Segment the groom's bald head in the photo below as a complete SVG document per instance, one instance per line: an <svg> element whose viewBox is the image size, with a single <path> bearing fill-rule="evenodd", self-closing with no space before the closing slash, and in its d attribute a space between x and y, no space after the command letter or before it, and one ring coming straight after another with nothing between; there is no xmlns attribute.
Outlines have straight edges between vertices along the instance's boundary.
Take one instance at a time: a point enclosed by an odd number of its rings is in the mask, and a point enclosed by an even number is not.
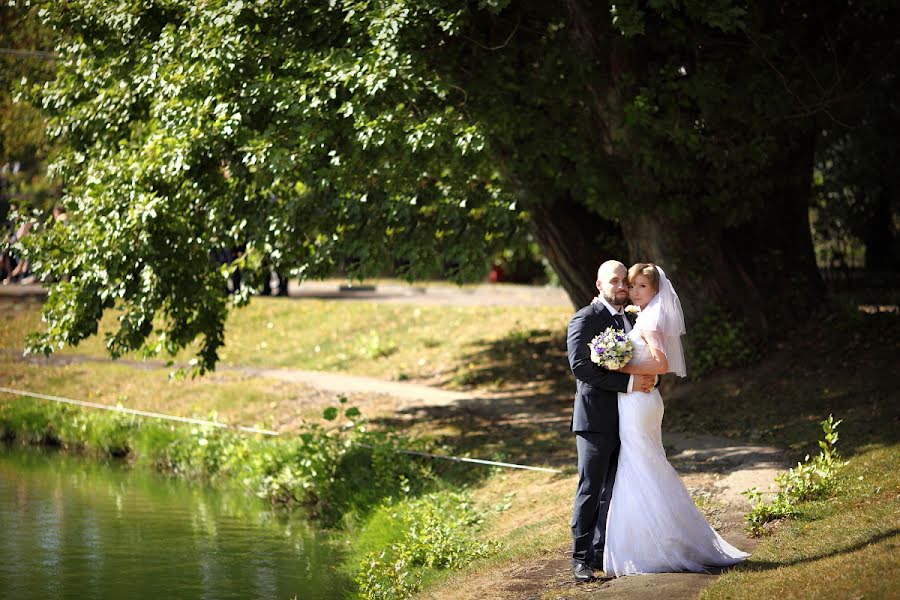
<svg viewBox="0 0 900 600"><path fill-rule="evenodd" d="M598 280L602 279L607 275L619 270L625 271L627 277L627 270L624 264L615 260L607 260L599 266L597 274Z"/></svg>
<svg viewBox="0 0 900 600"><path fill-rule="evenodd" d="M599 267L596 285L597 289L611 306L621 306L627 303L627 271L625 267L621 262L613 260L608 260Z"/></svg>

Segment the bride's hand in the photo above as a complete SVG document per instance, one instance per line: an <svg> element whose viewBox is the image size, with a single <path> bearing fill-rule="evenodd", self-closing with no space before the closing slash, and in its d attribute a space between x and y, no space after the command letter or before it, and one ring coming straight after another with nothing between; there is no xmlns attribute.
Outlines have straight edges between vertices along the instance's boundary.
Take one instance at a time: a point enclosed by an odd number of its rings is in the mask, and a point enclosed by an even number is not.
<svg viewBox="0 0 900 600"><path fill-rule="evenodd" d="M650 392L654 387L656 380L656 375L636 375L633 387L633 391Z"/></svg>

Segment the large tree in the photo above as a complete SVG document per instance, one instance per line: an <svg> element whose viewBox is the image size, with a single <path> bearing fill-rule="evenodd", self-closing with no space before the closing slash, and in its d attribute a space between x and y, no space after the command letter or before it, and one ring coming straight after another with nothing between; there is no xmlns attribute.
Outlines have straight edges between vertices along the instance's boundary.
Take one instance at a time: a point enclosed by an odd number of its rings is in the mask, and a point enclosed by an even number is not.
<svg viewBox="0 0 900 600"><path fill-rule="evenodd" d="M328 273L339 263L358 276L397 266L411 278L439 267L462 279L480 273L486 257L525 217L576 306L592 297L595 267L606 258L657 260L671 271L691 319L713 304L764 335L771 321L816 304L823 288L813 258L807 214L815 139L823 123L844 123L882 55L895 60L890 3L748 4L728 1L544 2L425 0L418 2L340 2L145 0L71 0L46 4L44 15L60 37L58 78L35 92L51 117L51 134L66 143L55 170L65 181L70 225L47 228L31 242L35 269L58 278L45 307L47 330L30 341L33 350L46 352L93 334L104 309L121 307L120 327L107 341L113 355L136 348L175 351L200 337L199 369L213 367L230 300L221 293L228 270L238 266L258 280L269 263L309 278ZM218 266L209 253L222 247L247 249L236 265Z"/></svg>

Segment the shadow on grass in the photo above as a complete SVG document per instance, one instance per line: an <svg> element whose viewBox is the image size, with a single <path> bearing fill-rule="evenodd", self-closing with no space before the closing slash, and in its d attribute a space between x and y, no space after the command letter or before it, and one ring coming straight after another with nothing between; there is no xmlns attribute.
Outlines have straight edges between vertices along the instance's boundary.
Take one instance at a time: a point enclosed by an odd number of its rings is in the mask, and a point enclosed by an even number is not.
<svg viewBox="0 0 900 600"><path fill-rule="evenodd" d="M823 437L819 422L832 414L842 420L838 450L848 458L871 444L893 444L900 441L900 396L897 383L897 357L900 353L900 316L896 313L867 314L858 311L826 314L822 320L805 322L783 340L774 344L768 356L758 363L744 369L716 373L700 381L674 387L667 398L664 426L681 431L712 433L790 448L800 459L805 453L818 453L817 441Z"/></svg>
<svg viewBox="0 0 900 600"><path fill-rule="evenodd" d="M570 464L574 455L574 442L568 429L569 423L570 404L548 402L545 397L522 395L461 400L450 406L413 407L399 411L396 416L373 420L377 425L403 429L422 430L440 446L434 453L462 456L470 455L475 458L541 466L564 467Z"/></svg>
<svg viewBox="0 0 900 600"><path fill-rule="evenodd" d="M515 330L499 340L476 343L474 350L460 359L461 367L445 382L465 389L480 388L493 388L512 393L539 387L545 391L558 392L574 390L574 381L567 362L565 332L554 332L544 329Z"/></svg>
<svg viewBox="0 0 900 600"><path fill-rule="evenodd" d="M740 565L736 570L755 572L772 570L784 567L810 563L840 555L846 555L863 549L871 545L879 543L900 536L900 529L895 528L888 531L874 535L863 541L847 546L840 547L825 553L794 559L772 562L751 560Z"/></svg>
<svg viewBox="0 0 900 600"><path fill-rule="evenodd" d="M817 442L823 436L819 423L831 414L842 420L838 449L848 459L870 444L893 444L900 438L900 401L896 377L900 347L900 316L896 313L870 314L856 309L850 300L823 315L797 325L779 341L773 342L766 356L756 364L743 368L718 371L698 380L677 380L667 375L661 388L666 405L663 429L724 437L743 443L772 445L792 450L792 460L818 452ZM460 361L463 366L450 378L450 382L480 387L470 398L448 406L413 406L379 422L384 425L435 432L439 442L446 444L449 452L511 462L567 467L574 463L574 444L569 428L575 384L566 360L563 332L534 330L515 332L498 341L484 343Z"/></svg>
<svg viewBox="0 0 900 600"><path fill-rule="evenodd" d="M376 422L389 427L421 429L437 433L432 436L445 447L445 452L460 455L470 454L476 458L542 466L567 467L573 463L574 443L569 428L575 384L567 363L564 333L541 329L514 331L500 340L478 343L472 352L458 360L460 367L443 382L463 391L472 390L472 397L447 406L413 406L398 412L396 416L381 419Z"/></svg>

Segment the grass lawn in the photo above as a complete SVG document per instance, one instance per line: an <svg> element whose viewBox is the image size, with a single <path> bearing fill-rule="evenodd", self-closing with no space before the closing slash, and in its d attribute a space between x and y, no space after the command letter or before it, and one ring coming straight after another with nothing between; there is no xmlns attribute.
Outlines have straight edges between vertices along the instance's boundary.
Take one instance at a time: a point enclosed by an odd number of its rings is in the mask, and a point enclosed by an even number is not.
<svg viewBox="0 0 900 600"><path fill-rule="evenodd" d="M841 305L798 327L789 337L771 347L756 365L712 373L701 380L665 386L665 428L770 444L791 449L796 459L817 451L818 422L832 414L843 421L838 449L848 461L837 493L826 501L804 504L800 517L780 524L757 548L751 560L721 577L705 590L703 598L892 598L900 591L898 550L900 525L900 402L897 378L900 350L900 315L861 313L852 298L842 298ZM386 417L379 422L414 427L419 433L439 432L453 449L487 457L502 449L510 460L541 464L554 454L559 461L574 460L574 445L565 431L571 409L572 383L565 362L564 328L571 311L565 308L423 306L262 298L231 315L222 357L225 364L339 371L399 380L413 379L437 385L477 390L482 400L454 408L424 411L411 421L386 418L387 405L373 399L363 414ZM221 371L196 381L167 382L164 369L142 370L122 365L91 363L51 366L22 362L12 357L25 332L39 324L35 304L7 307L13 317L0 324L0 384L111 403L121 400L129 406L187 415L217 411L222 420L294 430L316 415L333 397L299 386ZM503 541L509 549L498 556L437 577L425 597L484 598L478 586L495 580L484 574L522 567L567 547L573 476L496 471L473 492L485 515L485 535ZM102 341L90 340L81 348L63 351L103 355Z"/></svg>
<svg viewBox="0 0 900 600"><path fill-rule="evenodd" d="M166 369L138 369L124 364L106 363L79 363L56 365L25 363L7 355L0 355L0 385L7 387L111 405L121 404L126 407L189 417L208 418L213 415L222 422L250 426L254 425L288 431L296 430L302 426L303 420L318 420L322 407L333 402L333 395L302 386L225 372L194 380L169 381ZM0 401L10 400L13 396L1 394Z"/></svg>
<svg viewBox="0 0 900 600"><path fill-rule="evenodd" d="M900 476L897 469L900 459L900 444L863 447L852 458L840 478L840 489L831 499L803 504L800 517L779 524L776 532L757 548L750 560L739 568L725 574L702 593L703 600L774 598L897 598L900 593Z"/></svg>
<svg viewBox="0 0 900 600"><path fill-rule="evenodd" d="M565 364L565 346L554 334L564 330L572 311L565 307L520 307L474 306L462 307L257 297L246 307L232 311L226 327L225 345L220 352L221 364L343 372L395 380L424 380L449 387L495 386L524 383L499 371L483 372L483 363L492 359L486 352L502 352L504 344L512 346L534 343L528 355L532 375L526 382L546 381L540 361L555 363L548 373L558 373ZM0 307L13 318L0 321L0 348L12 351L21 350L27 332L39 329L39 304L2 301ZM116 314L108 313L102 320L100 334L86 340L76 348L64 348L59 354L79 353L94 356L106 356L102 333L114 329ZM192 355L184 351L176 360L187 361ZM557 341L555 349L546 345L551 338Z"/></svg>

